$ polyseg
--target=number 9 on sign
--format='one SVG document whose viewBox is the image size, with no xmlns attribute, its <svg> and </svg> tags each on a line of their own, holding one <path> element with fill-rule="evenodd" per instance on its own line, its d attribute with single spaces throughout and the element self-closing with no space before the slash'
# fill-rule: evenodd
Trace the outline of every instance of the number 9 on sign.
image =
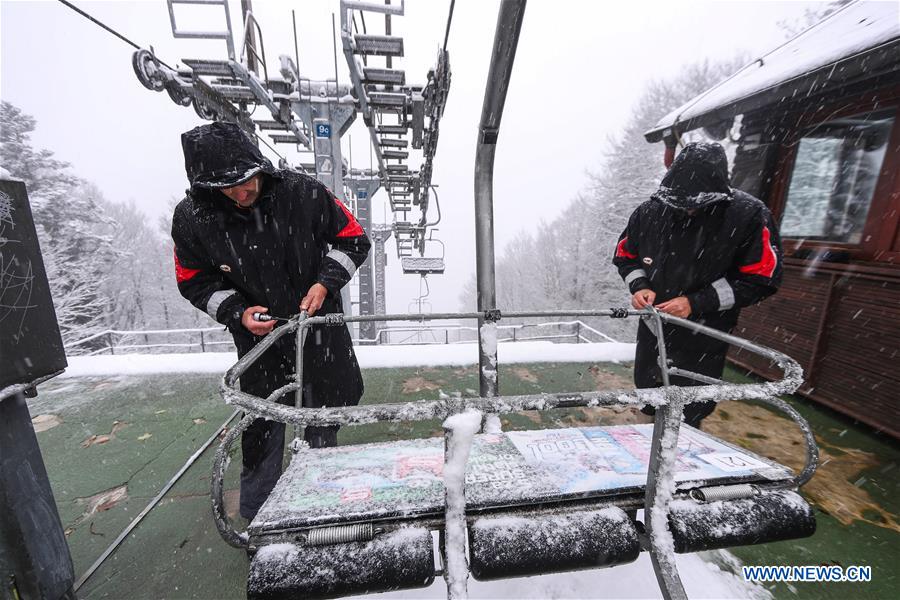
<svg viewBox="0 0 900 600">
<path fill-rule="evenodd" d="M 330 124 L 324 123 L 317 123 L 316 126 L 316 137 L 325 138 L 330 138 L 331 132 L 331 128 Z"/>
</svg>

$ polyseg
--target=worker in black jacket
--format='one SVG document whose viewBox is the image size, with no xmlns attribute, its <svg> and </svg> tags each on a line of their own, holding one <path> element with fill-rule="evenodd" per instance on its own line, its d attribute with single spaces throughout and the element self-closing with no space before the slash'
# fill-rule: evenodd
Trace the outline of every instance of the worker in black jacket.
<svg viewBox="0 0 900 600">
<path fill-rule="evenodd" d="M 673 162 L 656 193 L 634 211 L 616 246 L 613 262 L 632 294 L 632 307 L 639 309 L 652 305 L 662 312 L 689 319 L 729 333 L 737 322 L 740 309 L 759 302 L 775 292 L 780 284 L 782 268 L 782 254 L 778 232 L 769 211 L 762 202 L 750 195 L 730 187 L 725 151 L 720 144 L 693 143 L 687 145 Z M 666 325 L 663 331 L 670 365 L 720 379 L 724 368 L 727 344 L 674 325 Z M 642 320 L 638 328 L 634 375 L 638 389 L 661 386 L 656 336 Z M 685 422 L 695 427 L 715 409 L 715 402 L 687 404 L 684 411 Z M 696 381 L 681 377 L 671 377 L 672 385 L 700 385 Z M 652 414 L 652 408 L 645 406 L 645 412 Z"/>
<path fill-rule="evenodd" d="M 179 292 L 195 306 L 229 329 L 241 357 L 274 328 L 276 321 L 259 322 L 252 316 L 257 312 L 285 318 L 305 310 L 310 314 L 343 312 L 340 291 L 366 259 L 371 244 L 352 214 L 316 179 L 291 171 L 275 169 L 237 125 L 215 122 L 182 134 L 182 142 L 190 190 L 174 211 L 172 230 Z M 356 405 L 363 392 L 363 382 L 347 327 L 316 327 L 311 330 L 304 348 L 304 407 Z M 284 424 L 258 419 L 243 433 L 240 515 L 251 520 L 273 488 L 281 472 L 284 442 Z M 241 390 L 263 398 L 288 382 L 295 371 L 295 335 L 281 337 L 240 379 Z M 336 445 L 337 427 L 307 427 L 304 438 L 313 447 Z M 292 394 L 281 399 L 285 403 L 294 403 Z"/>
</svg>

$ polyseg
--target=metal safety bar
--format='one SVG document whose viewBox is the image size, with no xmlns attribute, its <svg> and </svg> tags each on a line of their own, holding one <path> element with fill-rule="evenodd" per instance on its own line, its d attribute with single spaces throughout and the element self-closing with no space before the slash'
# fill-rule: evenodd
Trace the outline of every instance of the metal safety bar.
<svg viewBox="0 0 900 600">
<path fill-rule="evenodd" d="M 263 71 L 263 81 L 268 84 L 269 80 L 265 55 L 265 50 L 261 27 L 252 12 L 248 10 L 245 15 L 244 28 L 244 37 L 240 59 L 243 64 L 246 61 L 247 68 L 256 72 L 257 78 L 260 74 L 258 68 L 254 69 L 255 63 L 262 65 Z M 259 51 L 256 49 L 253 38 L 254 33 L 259 37 Z"/>
<path fill-rule="evenodd" d="M 295 394 L 295 406 L 278 405 L 277 400 L 286 394 L 302 389 L 304 343 L 310 328 L 316 326 L 344 326 L 348 323 L 376 321 L 426 321 L 456 319 L 477 319 L 493 326 L 501 316 L 499 311 L 457 313 L 345 316 L 341 314 L 308 317 L 305 312 L 291 318 L 275 329 L 231 368 L 222 379 L 219 390 L 226 402 L 246 411 L 247 415 L 237 427 L 228 432 L 216 454 L 212 480 L 212 501 L 217 529 L 226 542 L 236 547 L 248 547 L 249 539 L 230 525 L 224 511 L 223 482 L 230 448 L 254 418 L 260 417 L 295 425 L 294 451 L 300 450 L 300 428 L 307 426 L 327 426 L 441 419 L 470 410 L 496 415 L 524 411 L 574 407 L 653 406 L 657 408 L 652 439 L 644 506 L 651 558 L 664 598 L 686 598 L 674 558 L 672 534 L 665 523 L 669 504 L 673 496 L 677 443 L 683 408 L 687 403 L 730 400 L 755 400 L 764 402 L 782 411 L 799 425 L 804 437 L 806 460 L 801 472 L 789 480 L 754 484 L 759 491 L 797 488 L 810 480 L 817 466 L 818 450 L 810 426 L 801 415 L 777 396 L 793 393 L 802 384 L 802 369 L 795 360 L 777 351 L 703 325 L 660 312 L 652 308 L 641 310 L 615 308 L 602 310 L 560 311 L 527 311 L 503 313 L 506 318 L 549 317 L 576 317 L 643 318 L 658 336 L 663 387 L 659 388 L 568 393 L 548 393 L 470 398 L 446 398 L 364 406 L 309 408 L 300 406 L 303 393 Z M 762 383 L 734 384 L 666 365 L 663 324 L 679 326 L 727 343 L 770 360 L 784 372 L 781 379 Z M 279 388 L 264 399 L 236 390 L 238 379 L 257 359 L 281 338 L 292 334 L 297 336 L 296 374 L 293 382 Z M 676 386 L 669 381 L 669 375 L 691 378 L 707 385 L 695 386 Z"/>
</svg>

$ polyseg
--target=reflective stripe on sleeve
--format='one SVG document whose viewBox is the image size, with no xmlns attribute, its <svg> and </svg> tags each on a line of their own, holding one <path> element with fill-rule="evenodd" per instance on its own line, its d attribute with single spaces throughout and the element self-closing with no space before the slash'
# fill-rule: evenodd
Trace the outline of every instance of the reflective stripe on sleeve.
<svg viewBox="0 0 900 600">
<path fill-rule="evenodd" d="M 719 302 L 719 310 L 726 310 L 732 308 L 735 303 L 735 298 L 733 290 L 731 286 L 725 278 L 720 278 L 712 283 L 712 286 L 716 292 Z"/>
<path fill-rule="evenodd" d="M 336 249 L 332 249 L 327 253 L 326 257 L 338 262 L 347 272 L 351 278 L 357 269 L 357 268 L 352 259 L 348 255 L 341 251 Z"/>
<path fill-rule="evenodd" d="M 628 274 L 624 279 L 626 285 L 630 285 L 634 281 L 640 278 L 647 278 L 646 272 L 642 269 L 635 269 Z"/>
<path fill-rule="evenodd" d="M 210 297 L 207 304 L 206 311 L 214 320 L 217 319 L 217 313 L 219 308 L 225 300 L 236 294 L 236 291 L 232 289 L 222 290 L 213 293 Z"/>
</svg>

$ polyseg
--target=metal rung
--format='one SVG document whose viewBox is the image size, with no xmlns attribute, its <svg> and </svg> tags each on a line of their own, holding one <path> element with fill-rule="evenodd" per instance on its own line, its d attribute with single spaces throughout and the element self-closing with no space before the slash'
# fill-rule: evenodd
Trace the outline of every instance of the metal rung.
<svg viewBox="0 0 900 600">
<path fill-rule="evenodd" d="M 342 9 L 349 10 L 354 10 L 400 16 L 404 16 L 404 2 L 401 0 L 400 5 L 382 4 L 378 4 L 357 0 L 342 0 L 341 5 Z"/>
<path fill-rule="evenodd" d="M 408 145 L 408 141 L 405 139 L 383 138 L 379 141 L 379 145 L 383 147 L 406 148 Z"/>
<path fill-rule="evenodd" d="M 402 135 L 408 133 L 408 128 L 404 125 L 382 125 L 377 127 L 376 128 L 376 133 L 381 134 L 391 134 Z"/>
<path fill-rule="evenodd" d="M 233 78 L 234 74 L 230 66 L 229 61 L 212 60 L 202 59 L 183 59 L 183 63 L 192 69 L 194 75 L 198 75 L 217 76 Z"/>
<path fill-rule="evenodd" d="M 379 92 L 372 92 L 368 94 L 368 100 L 371 105 L 375 107 L 401 108 L 404 107 L 407 99 L 406 95 L 401 93 Z"/>
<path fill-rule="evenodd" d="M 387 165 L 386 168 L 388 172 L 393 173 L 408 173 L 408 165 Z M 387 152 L 383 153 L 386 154 Z"/>
<path fill-rule="evenodd" d="M 262 130 L 285 130 L 290 126 L 273 120 L 261 120 L 259 121 L 255 121 L 256 125 Z"/>
<path fill-rule="evenodd" d="M 219 86 L 213 85 L 213 89 L 229 100 L 256 100 L 256 97 L 252 90 L 246 87 L 232 86 Z"/>
<path fill-rule="evenodd" d="M 364 83 L 371 84 L 405 85 L 405 71 L 394 69 L 389 69 L 370 67 L 364 67 L 363 71 L 364 75 Z"/>
<path fill-rule="evenodd" d="M 244 84 L 242 81 L 233 77 L 217 77 L 210 82 L 214 85 L 222 85 L 243 86 Z"/>
<path fill-rule="evenodd" d="M 388 159 L 405 159 L 409 157 L 409 152 L 403 151 L 387 150 L 383 150 L 382 153 L 383 158 Z M 404 170 L 409 167 L 404 166 Z"/>
<path fill-rule="evenodd" d="M 283 143 L 298 144 L 301 142 L 293 135 L 276 135 L 270 135 L 270 138 L 276 143 Z"/>
<path fill-rule="evenodd" d="M 359 55 L 382 56 L 403 57 L 403 39 L 399 37 L 380 35 L 363 34 L 354 36 L 354 53 Z"/>
</svg>

